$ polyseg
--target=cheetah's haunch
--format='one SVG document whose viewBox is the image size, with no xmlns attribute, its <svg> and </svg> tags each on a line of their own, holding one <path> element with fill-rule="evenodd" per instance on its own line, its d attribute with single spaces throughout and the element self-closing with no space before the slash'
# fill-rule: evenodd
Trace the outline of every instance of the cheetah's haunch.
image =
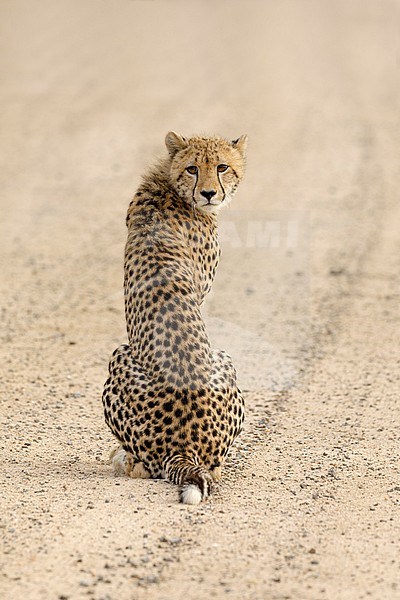
<svg viewBox="0 0 400 600">
<path fill-rule="evenodd" d="M 243 176 L 247 137 L 243 136 L 232 142 L 216 137 L 194 137 L 186 139 L 170 131 L 165 138 L 169 155 L 146 175 L 129 207 L 127 217 L 128 236 L 126 245 L 124 270 L 125 308 L 129 344 L 118 347 L 112 355 L 103 394 L 103 402 L 106 422 L 121 445 L 110 457 L 116 471 L 134 477 L 163 477 L 181 486 L 181 502 L 196 505 L 210 494 L 213 481 L 219 480 L 223 463 L 230 447 L 241 430 L 244 417 L 244 401 L 236 382 L 236 373 L 229 355 L 223 351 L 211 349 L 200 310 L 213 282 L 220 255 L 217 233 L 216 213 L 229 202 Z"/>
</svg>

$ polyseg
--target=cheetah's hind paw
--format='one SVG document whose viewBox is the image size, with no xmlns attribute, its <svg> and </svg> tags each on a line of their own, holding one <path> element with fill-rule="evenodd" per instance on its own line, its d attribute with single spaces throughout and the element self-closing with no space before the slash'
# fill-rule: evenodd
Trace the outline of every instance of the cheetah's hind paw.
<svg viewBox="0 0 400 600">
<path fill-rule="evenodd" d="M 111 464 L 115 475 L 125 475 L 126 473 L 128 464 L 126 451 L 119 445 L 112 450 L 109 456 L 108 464 Z"/>
<path fill-rule="evenodd" d="M 145 479 L 150 478 L 150 473 L 144 466 L 142 462 L 136 462 L 132 454 L 124 450 L 122 446 L 115 447 L 110 454 L 108 464 L 111 464 L 115 475 L 117 476 L 124 475 L 134 478 L 143 478 Z"/>
</svg>

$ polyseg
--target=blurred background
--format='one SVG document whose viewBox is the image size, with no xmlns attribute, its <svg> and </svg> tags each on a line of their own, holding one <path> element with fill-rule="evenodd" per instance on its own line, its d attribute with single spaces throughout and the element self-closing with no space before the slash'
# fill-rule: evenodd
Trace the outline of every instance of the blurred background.
<svg viewBox="0 0 400 600">
<path fill-rule="evenodd" d="M 252 600 L 264 598 L 394 599 L 400 587 L 398 514 L 398 419 L 399 179 L 400 1 L 394 0 L 0 0 L 0 388 L 4 490 L 0 526 L 4 541 L 0 593 L 3 598 L 125 600 L 228 597 Z M 233 139 L 247 132 L 249 138 L 247 174 L 230 206 L 220 216 L 222 259 L 204 314 L 213 346 L 226 349 L 233 357 L 248 406 L 245 428 L 230 454 L 222 482 L 212 499 L 192 512 L 177 506 L 176 488 L 161 482 L 114 478 L 106 461 L 114 442 L 104 423 L 100 398 L 111 351 L 126 340 L 122 285 L 126 209 L 145 169 L 164 152 L 164 136 L 171 129 L 183 134 L 217 134 Z"/>
<path fill-rule="evenodd" d="M 239 363 L 244 387 L 285 387 L 292 384 L 301 363 L 309 356 L 314 333 L 309 321 L 313 301 L 320 302 L 321 277 L 331 268 L 342 274 L 357 263 L 372 224 L 365 216 L 377 207 L 366 196 L 359 203 L 354 188 L 360 178 L 369 177 L 368 196 L 379 195 L 382 175 L 370 150 L 392 126 L 398 89 L 391 84 L 397 74 L 398 4 L 390 2 L 287 0 L 281 2 L 225 0 L 81 0 L 3 0 L 1 7 L 1 121 L 2 169 L 1 229 L 8 337 L 19 322 L 23 330 L 67 330 L 73 338 L 87 325 L 86 336 L 106 330 L 116 344 L 124 337 L 122 279 L 125 210 L 144 170 L 164 149 L 164 136 L 171 128 L 187 136 L 193 133 L 218 134 L 232 139 L 246 132 L 249 137 L 247 176 L 229 210 L 221 215 L 221 227 L 224 257 L 206 312 L 213 344 L 229 348 Z M 26 309 L 14 314 L 11 307 L 16 296 Z M 13 283 L 14 297 L 7 288 L 7 275 Z"/>
</svg>

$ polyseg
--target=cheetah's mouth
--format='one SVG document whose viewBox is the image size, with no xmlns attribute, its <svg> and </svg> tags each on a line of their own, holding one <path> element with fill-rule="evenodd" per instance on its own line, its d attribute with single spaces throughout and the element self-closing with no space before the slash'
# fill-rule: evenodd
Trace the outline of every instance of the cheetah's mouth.
<svg viewBox="0 0 400 600">
<path fill-rule="evenodd" d="M 201 204 L 197 204 L 197 207 L 201 210 L 208 213 L 216 212 L 221 206 L 221 202 L 213 202 L 209 200 L 208 201 Z"/>
</svg>

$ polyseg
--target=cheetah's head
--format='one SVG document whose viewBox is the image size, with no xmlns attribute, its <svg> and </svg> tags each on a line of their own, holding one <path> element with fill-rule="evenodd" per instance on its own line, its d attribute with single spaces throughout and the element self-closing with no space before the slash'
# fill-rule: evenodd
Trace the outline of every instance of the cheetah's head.
<svg viewBox="0 0 400 600">
<path fill-rule="evenodd" d="M 245 157 L 247 142 L 246 134 L 231 142 L 220 137 L 196 137 L 186 138 L 174 132 L 169 132 L 166 136 L 165 142 L 171 159 L 170 174 L 172 184 L 179 195 L 201 212 L 208 213 L 215 213 L 230 201 L 243 177 L 245 164 Z"/>
</svg>

